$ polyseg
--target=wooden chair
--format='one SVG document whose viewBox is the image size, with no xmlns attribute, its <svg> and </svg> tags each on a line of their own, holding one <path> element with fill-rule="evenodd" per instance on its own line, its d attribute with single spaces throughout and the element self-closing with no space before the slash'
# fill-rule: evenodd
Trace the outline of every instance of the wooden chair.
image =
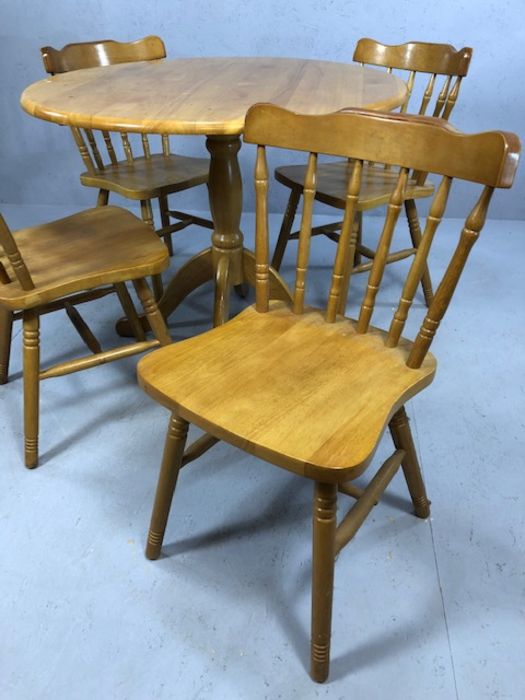
<svg viewBox="0 0 525 700">
<path fill-rule="evenodd" d="M 169 209 L 167 195 L 208 183 L 209 159 L 175 155 L 170 152 L 169 135 L 162 135 L 162 153 L 152 153 L 147 133 L 140 134 L 140 146 L 144 154 L 138 157 L 133 153 L 132 140 L 125 131 L 119 134 L 124 159 L 119 157 L 117 144 L 112 141 L 110 132 L 104 131 L 100 134 L 93 130 L 72 127 L 72 133 L 86 169 L 79 178 L 84 186 L 99 188 L 98 205 L 106 205 L 111 191 L 129 199 L 140 201 L 142 219 L 154 227 L 151 200 L 158 199 L 162 227 L 156 231 L 164 239 L 172 255 L 173 251 L 171 235 L 193 224 L 213 228 L 212 221 L 183 212 Z M 166 58 L 164 42 L 158 36 L 149 36 L 129 43 L 106 40 L 69 44 L 58 50 L 51 47 L 42 47 L 41 52 L 45 69 L 50 75 L 86 68 L 139 61 L 147 61 Z M 170 217 L 176 219 L 176 223 L 170 225 Z M 104 149 L 107 154 L 107 163 L 103 157 Z M 158 288 L 155 295 L 160 295 L 162 289 Z"/>
<path fill-rule="evenodd" d="M 151 353 L 138 363 L 139 383 L 150 396 L 170 410 L 171 414 L 146 550 L 148 558 L 158 558 L 179 469 L 220 439 L 314 482 L 311 672 L 315 681 L 324 681 L 328 676 L 334 557 L 351 539 L 400 466 L 403 470 L 417 517 L 427 518 L 429 505 L 404 407 L 405 403 L 433 381 L 437 361 L 427 350 L 450 302 L 466 259 L 482 228 L 494 187 L 511 187 L 518 159 L 519 141 L 515 135 L 499 132 L 465 135 L 434 118 L 351 110 L 325 116 L 300 116 L 273 105 L 255 105 L 247 113 L 244 140 L 257 145 L 256 185 L 256 303 L 226 324 L 201 335 Z M 309 152 L 293 301 L 293 305 L 269 299 L 268 172 L 266 146 Z M 340 238 L 338 242 L 326 310 L 304 307 L 318 152 L 353 159 Z M 371 326 L 376 296 L 381 283 L 394 228 L 409 185 L 409 170 L 437 173 L 441 180 L 388 330 Z M 368 160 L 400 167 L 389 200 L 380 241 L 356 321 L 341 315 L 357 239 L 353 224 Z M 453 178 L 482 184 L 481 194 L 465 221 L 458 243 L 414 342 L 402 337 L 402 332 L 437 228 L 445 210 Z M 395 449 L 363 491 L 350 483 L 366 470 L 388 425 Z M 358 499 L 347 515 L 336 525 L 337 491 Z M 184 451 L 189 421 L 207 433 Z"/>
<path fill-rule="evenodd" d="M 424 116 L 430 109 L 433 116 L 448 119 L 456 103 L 462 78 L 467 74 L 473 50 L 466 47 L 457 51 L 451 45 L 419 42 L 410 42 L 402 45 L 388 46 L 371 39 L 365 38 L 358 41 L 352 59 L 363 65 L 384 67 L 389 72 L 395 69 L 408 73 L 407 92 L 406 99 L 400 109 L 401 113 L 414 112 Z M 361 262 L 361 256 L 373 260 L 375 254 L 374 250 L 364 245 L 361 239 L 362 213 L 386 204 L 397 179 L 397 170 L 370 162 L 364 169 L 361 193 L 357 204 L 354 224 L 357 230 L 358 240 L 353 273 L 371 270 L 372 262 Z M 271 265 L 279 271 L 288 240 L 298 238 L 298 233 L 291 232 L 299 201 L 303 191 L 302 186 L 306 168 L 302 165 L 281 166 L 274 171 L 276 179 L 291 190 Z M 433 185 L 426 182 L 426 172 L 415 172 L 410 175 L 404 203 L 412 244 L 410 248 L 390 253 L 386 263 L 393 263 L 415 254 L 421 237 L 421 233 L 415 200 L 433 194 Z M 316 199 L 338 209 L 344 209 L 347 182 L 352 170 L 352 164 L 346 160 L 318 165 Z M 337 242 L 341 223 L 313 227 L 313 235 L 324 235 Z M 432 302 L 432 283 L 426 266 L 422 279 L 422 287 L 427 307 Z M 430 74 L 423 90 L 422 81 L 418 80 L 418 74 Z M 414 104 L 419 87 L 420 91 L 418 105 Z M 443 77 L 442 87 L 438 88 L 439 75 Z"/>
<path fill-rule="evenodd" d="M 149 226 L 128 211 L 113 206 L 90 209 L 50 223 L 20 230 L 14 236 L 0 215 L 0 260 L 0 376 L 7 375 L 12 319 L 23 318 L 23 355 L 25 463 L 30 469 L 38 465 L 39 380 L 60 376 L 129 356 L 171 341 L 161 314 L 145 280 L 146 276 L 159 274 L 169 266 L 169 256 L 166 247 Z M 63 307 L 75 314 L 75 304 L 91 299 L 97 289 L 107 290 L 109 284 L 117 294 L 132 325 L 138 342 L 104 351 L 87 326 L 80 320 L 83 336 L 93 354 L 40 369 L 39 360 L 39 317 Z M 156 340 L 146 340 L 136 311 L 126 286 L 126 281 L 132 281 L 155 336 Z"/>
</svg>

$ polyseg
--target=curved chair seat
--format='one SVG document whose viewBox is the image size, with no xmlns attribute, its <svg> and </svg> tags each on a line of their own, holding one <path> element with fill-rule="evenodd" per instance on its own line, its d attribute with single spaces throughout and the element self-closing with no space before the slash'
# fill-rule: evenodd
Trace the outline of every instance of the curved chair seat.
<svg viewBox="0 0 525 700">
<path fill-rule="evenodd" d="M 86 171 L 81 174 L 80 179 L 83 185 L 117 193 L 127 198 L 139 200 L 153 199 L 203 184 L 207 184 L 209 171 L 209 159 L 176 155 L 153 154 L 148 157 L 137 157 L 131 162 L 120 162 L 116 165 L 110 165 L 91 173 Z"/>
<path fill-rule="evenodd" d="M 348 185 L 348 178 L 352 171 L 353 163 L 346 160 L 320 164 L 317 170 L 317 187 L 315 196 L 317 200 L 335 208 L 344 209 Z M 398 177 L 397 169 L 386 170 L 382 165 L 369 164 L 363 170 L 361 189 L 356 207 L 357 211 L 363 211 L 387 204 Z M 292 188 L 299 188 L 302 193 L 306 170 L 306 165 L 291 165 L 279 167 L 275 170 L 275 177 L 280 183 Z M 432 183 L 417 185 L 414 180 L 409 180 L 406 189 L 406 199 L 416 199 L 431 196 L 434 190 Z"/>
<path fill-rule="evenodd" d="M 35 289 L 23 290 L 6 255 L 0 259 L 12 280 L 9 284 L 0 284 L 0 303 L 12 310 L 30 308 L 48 303 L 63 296 L 104 285 L 140 278 L 160 273 L 168 267 L 169 259 L 165 245 L 151 229 L 129 211 L 113 206 L 108 206 L 89 209 L 59 220 L 17 231 L 15 238 L 20 253 L 31 273 Z"/>
<path fill-rule="evenodd" d="M 321 310 L 311 309 L 302 315 L 294 314 L 284 302 L 272 301 L 270 313 L 260 314 L 252 306 L 226 324 L 207 333 L 161 349 L 141 359 L 138 366 L 139 383 L 155 400 L 206 431 L 257 456 L 302 475 L 331 482 L 339 482 L 354 478 L 365 469 L 389 420 L 404 403 L 432 381 L 436 365 L 435 359 L 429 354 L 419 369 L 409 369 L 405 363 L 412 343 L 403 340 L 396 349 L 385 347 L 383 330 L 372 330 L 365 334 L 356 333 L 354 320 L 343 319 L 328 325 Z"/>
</svg>

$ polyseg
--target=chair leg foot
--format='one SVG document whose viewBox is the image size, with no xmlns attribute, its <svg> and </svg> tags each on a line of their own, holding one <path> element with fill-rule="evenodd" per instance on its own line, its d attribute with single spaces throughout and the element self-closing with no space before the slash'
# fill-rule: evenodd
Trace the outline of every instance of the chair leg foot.
<svg viewBox="0 0 525 700">
<path fill-rule="evenodd" d="M 166 438 L 160 473 L 150 525 L 146 549 L 146 558 L 153 560 L 159 557 L 175 488 L 183 457 L 188 428 L 188 422 L 172 413 Z"/>
<path fill-rule="evenodd" d="M 425 519 L 430 516 L 430 502 L 427 497 L 426 491 L 414 445 L 407 415 L 404 406 L 393 417 L 389 425 L 391 434 L 396 448 L 405 450 L 406 455 L 402 463 L 402 467 L 414 507 L 414 512 L 417 517 Z"/>
<path fill-rule="evenodd" d="M 39 401 L 39 315 L 33 310 L 23 312 L 23 369 L 24 397 L 24 423 L 25 465 L 29 468 L 35 468 L 38 464 Z"/>
<path fill-rule="evenodd" d="M 313 547 L 312 570 L 312 619 L 311 642 L 311 676 L 314 681 L 321 683 L 327 679 L 329 672 L 333 584 L 335 557 L 335 543 L 337 500 L 337 484 L 315 483 L 313 514 Z"/>
</svg>

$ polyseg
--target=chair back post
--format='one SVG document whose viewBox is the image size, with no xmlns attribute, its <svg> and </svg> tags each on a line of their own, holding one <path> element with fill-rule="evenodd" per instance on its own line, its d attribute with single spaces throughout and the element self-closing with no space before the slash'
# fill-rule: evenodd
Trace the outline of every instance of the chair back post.
<svg viewBox="0 0 525 700">
<path fill-rule="evenodd" d="M 423 116 L 373 112 L 353 108 L 329 115 L 299 115 L 274 105 L 260 104 L 249 109 L 245 122 L 244 141 L 258 145 L 258 157 L 256 169 L 257 209 L 256 259 L 261 271 L 259 311 L 267 310 L 266 278 L 268 261 L 266 146 L 309 152 L 304 188 L 304 204 L 297 261 L 293 313 L 303 313 L 311 231 L 317 157 L 319 153 L 352 159 L 354 163 L 347 187 L 343 228 L 336 252 L 326 310 L 326 321 L 333 322 L 343 301 L 340 297 L 348 258 L 348 250 L 352 245 L 352 226 L 361 185 L 363 162 L 379 162 L 399 169 L 396 185 L 390 197 L 378 248 L 369 275 L 355 330 L 365 334 L 370 327 L 376 299 L 382 280 L 393 232 L 405 197 L 409 172 L 413 170 L 441 175 L 441 182 L 433 198 L 418 250 L 408 271 L 397 307 L 384 338 L 386 347 L 397 347 L 416 289 L 421 279 L 437 229 L 444 215 L 452 182 L 459 179 L 483 186 L 479 199 L 466 219 L 456 248 L 407 358 L 407 365 L 412 368 L 420 367 L 451 300 L 470 251 L 484 224 L 494 188 L 509 188 L 513 182 L 520 151 L 519 138 L 514 134 L 497 131 L 468 135 L 455 130 L 443 119 Z"/>
<path fill-rule="evenodd" d="M 464 226 L 461 232 L 460 239 L 434 297 L 431 305 L 422 324 L 407 360 L 407 366 L 414 368 L 420 367 L 431 344 L 441 321 L 449 305 L 470 252 L 474 244 L 478 239 L 486 219 L 487 212 L 494 189 L 493 187 L 485 186 L 477 202 L 467 218 Z"/>
<path fill-rule="evenodd" d="M 71 132 L 73 136 L 74 140 L 83 162 L 87 170 L 90 174 L 94 174 L 96 171 L 96 167 L 89 150 L 87 146 L 81 129 L 77 127 L 71 127 Z"/>
<path fill-rule="evenodd" d="M 20 252 L 15 240 L 3 217 L 0 214 L 0 244 L 8 258 L 14 273 L 23 290 L 28 291 L 35 288 L 32 278 Z M 0 280 L 4 283 L 9 283 L 10 279 L 3 265 L 1 265 L 0 276 Z"/>
</svg>

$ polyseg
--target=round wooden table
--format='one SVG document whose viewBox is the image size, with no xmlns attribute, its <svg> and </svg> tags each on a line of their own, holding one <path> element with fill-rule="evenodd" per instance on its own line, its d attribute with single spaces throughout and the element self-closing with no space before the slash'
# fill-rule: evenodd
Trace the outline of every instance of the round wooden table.
<svg viewBox="0 0 525 700">
<path fill-rule="evenodd" d="M 222 323 L 228 316 L 228 305 L 231 285 L 255 284 L 255 262 L 253 253 L 243 247 L 243 236 L 239 228 L 242 206 L 242 181 L 237 157 L 246 111 L 256 102 L 270 102 L 300 113 L 329 113 L 348 107 L 388 110 L 400 105 L 406 96 L 406 83 L 389 73 L 352 64 L 285 58 L 192 58 L 131 63 L 75 71 L 54 76 L 30 85 L 21 96 L 22 107 L 33 116 L 63 125 L 132 132 L 207 135 L 206 144 L 211 156 L 209 182 L 210 208 L 215 226 L 210 247 L 190 259 L 173 277 L 159 303 L 163 315 L 167 318 L 187 295 L 206 281 L 215 278 L 214 324 Z M 271 270 L 271 293 L 274 298 L 289 299 L 287 286 L 277 273 Z M 125 323 L 120 323 L 120 332 L 126 332 Z"/>
</svg>

